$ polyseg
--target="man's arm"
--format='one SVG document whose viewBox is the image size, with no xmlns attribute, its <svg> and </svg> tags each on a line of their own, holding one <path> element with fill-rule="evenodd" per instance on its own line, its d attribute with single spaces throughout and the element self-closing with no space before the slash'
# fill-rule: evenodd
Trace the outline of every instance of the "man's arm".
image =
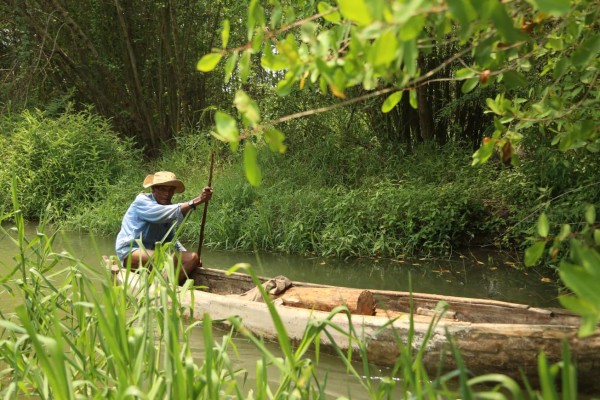
<svg viewBox="0 0 600 400">
<path fill-rule="evenodd" d="M 200 204 L 207 202 L 211 199 L 213 191 L 212 187 L 205 187 L 201 193 L 196 197 L 189 201 L 188 202 L 180 203 L 182 213 L 185 215 L 189 212 L 194 209 Z"/>
</svg>

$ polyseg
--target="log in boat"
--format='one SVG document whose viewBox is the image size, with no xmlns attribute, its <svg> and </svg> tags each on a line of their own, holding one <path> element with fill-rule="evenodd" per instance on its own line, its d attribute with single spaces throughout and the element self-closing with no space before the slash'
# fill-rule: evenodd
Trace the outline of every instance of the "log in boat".
<svg viewBox="0 0 600 400">
<path fill-rule="evenodd" d="M 292 341 L 300 341 L 309 320 L 326 320 L 332 309 L 345 304 L 352 313 L 350 320 L 345 314 L 336 314 L 331 321 L 348 331 L 351 324 L 367 346 L 368 362 L 383 366 L 393 366 L 399 355 L 398 337 L 405 341 L 410 328 L 411 306 L 414 329 L 413 346 L 416 350 L 421 347 L 439 302 L 447 302 L 447 309 L 433 331 L 422 360 L 429 371 L 436 371 L 443 357 L 446 371 L 455 368 L 447 332 L 460 352 L 467 369 L 478 375 L 486 373 L 501 373 L 519 380 L 523 373 L 533 385 L 537 382 L 538 354 L 543 351 L 551 363 L 561 360 L 563 340 L 569 344 L 572 358 L 576 365 L 580 390 L 600 390 L 600 328 L 591 336 L 579 338 L 577 334 L 581 318 L 561 308 L 539 308 L 526 305 L 492 300 L 384 290 L 364 290 L 298 282 L 287 282 L 282 289 L 272 290 L 277 310 Z M 239 316 L 248 330 L 267 339 L 276 339 L 276 332 L 266 305 L 249 294 L 256 288 L 250 276 L 242 273 L 227 274 L 221 270 L 203 268 L 194 276 L 195 284 L 202 288 L 182 297 L 182 304 L 194 301 L 192 318 L 199 319 L 207 312 L 213 320 L 225 320 L 232 316 Z M 351 344 L 346 335 L 332 329 L 328 331 L 338 347 L 346 350 Z M 115 279 L 119 284 L 124 284 L 124 271 L 112 266 Z M 321 335 L 322 349 L 332 344 L 326 335 Z M 279 285 L 273 279 L 261 278 L 264 284 Z"/>
</svg>

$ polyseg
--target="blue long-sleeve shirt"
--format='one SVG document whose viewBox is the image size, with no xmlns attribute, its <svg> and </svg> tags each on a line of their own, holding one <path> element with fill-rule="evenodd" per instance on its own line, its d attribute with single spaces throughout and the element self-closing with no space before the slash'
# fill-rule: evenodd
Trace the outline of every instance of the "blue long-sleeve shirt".
<svg viewBox="0 0 600 400">
<path fill-rule="evenodd" d="M 175 229 L 183 220 L 183 216 L 180 204 L 164 205 L 158 204 L 152 194 L 141 193 L 137 196 L 128 209 L 123 218 L 120 231 L 117 237 L 115 247 L 118 258 L 122 261 L 135 249 L 139 249 L 143 243 L 144 248 L 154 250 L 156 242 L 167 242 L 172 241 Z M 176 248 L 180 251 L 185 251 L 185 248 L 179 242 L 175 242 Z"/>
</svg>

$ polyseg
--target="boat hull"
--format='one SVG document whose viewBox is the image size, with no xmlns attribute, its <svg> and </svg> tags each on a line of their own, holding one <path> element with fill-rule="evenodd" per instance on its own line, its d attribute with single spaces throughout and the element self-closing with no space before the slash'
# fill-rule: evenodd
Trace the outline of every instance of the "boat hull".
<svg viewBox="0 0 600 400">
<path fill-rule="evenodd" d="M 550 363 L 562 360 L 563 341 L 568 343 L 572 358 L 577 367 L 579 388 L 585 391 L 600 391 L 600 329 L 586 338 L 578 338 L 579 317 L 562 309 L 533 308 L 525 305 L 482 299 L 475 299 L 417 293 L 371 290 L 378 303 L 377 315 L 351 315 L 289 306 L 275 302 L 275 307 L 291 341 L 296 342 L 302 340 L 308 321 L 321 322 L 328 319 L 342 329 L 328 329 L 329 335 L 320 335 L 321 349 L 327 349 L 335 340 L 335 345 L 344 351 L 357 343 L 349 339 L 348 332 L 354 332 L 366 346 L 368 362 L 382 366 L 394 366 L 400 354 L 400 341 L 404 344 L 412 331 L 412 340 L 410 344 L 415 352 L 422 347 L 430 329 L 432 318 L 438 318 L 436 307 L 440 301 L 447 303 L 447 309 L 430 331 L 422 363 L 433 373 L 438 370 L 443 360 L 444 371 L 456 368 L 449 337 L 459 350 L 465 365 L 472 374 L 501 373 L 519 380 L 524 374 L 531 384 L 536 384 L 538 377 L 538 355 L 543 351 Z M 230 317 L 237 316 L 248 331 L 275 341 L 277 333 L 266 303 L 247 300 L 242 294 L 255 287 L 250 277 L 244 274 L 226 275 L 224 271 L 203 268 L 194 278 L 196 285 L 208 289 L 182 293 L 181 304 L 189 307 L 189 317 L 200 321 L 206 313 L 213 319 L 225 324 Z M 331 288 L 331 286 L 294 282 L 293 286 L 308 287 L 317 290 Z"/>
</svg>

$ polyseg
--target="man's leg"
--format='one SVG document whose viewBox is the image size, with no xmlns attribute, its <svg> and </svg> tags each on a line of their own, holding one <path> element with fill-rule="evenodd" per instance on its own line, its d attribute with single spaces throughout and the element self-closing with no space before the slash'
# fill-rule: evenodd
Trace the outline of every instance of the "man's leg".
<svg viewBox="0 0 600 400">
<path fill-rule="evenodd" d="M 197 253 L 189 251 L 185 251 L 174 255 L 173 262 L 176 269 L 181 261 L 181 267 L 179 270 L 178 281 L 180 285 L 184 283 L 187 278 L 192 276 L 194 271 L 202 266 L 197 254 Z M 155 251 L 146 249 L 143 250 L 139 249 L 135 249 L 129 256 L 132 270 L 137 270 L 140 266 L 144 266 L 150 269 L 151 267 L 150 261 Z M 125 263 L 127 263 L 129 259 L 125 258 Z"/>
<path fill-rule="evenodd" d="M 202 266 L 201 262 L 196 252 L 188 251 L 184 251 L 178 254 L 174 259 L 174 262 L 177 263 L 177 256 L 180 256 L 181 260 L 181 268 L 179 272 L 179 284 L 184 283 L 187 278 L 193 276 L 194 271 Z"/>
<path fill-rule="evenodd" d="M 131 265 L 131 270 L 134 271 L 141 267 L 145 267 L 150 268 L 151 266 L 149 262 L 153 256 L 154 252 L 153 250 L 143 249 L 145 250 L 139 249 L 134 249 L 130 254 L 124 261 L 124 265 L 126 268 L 129 262 Z"/>
</svg>

